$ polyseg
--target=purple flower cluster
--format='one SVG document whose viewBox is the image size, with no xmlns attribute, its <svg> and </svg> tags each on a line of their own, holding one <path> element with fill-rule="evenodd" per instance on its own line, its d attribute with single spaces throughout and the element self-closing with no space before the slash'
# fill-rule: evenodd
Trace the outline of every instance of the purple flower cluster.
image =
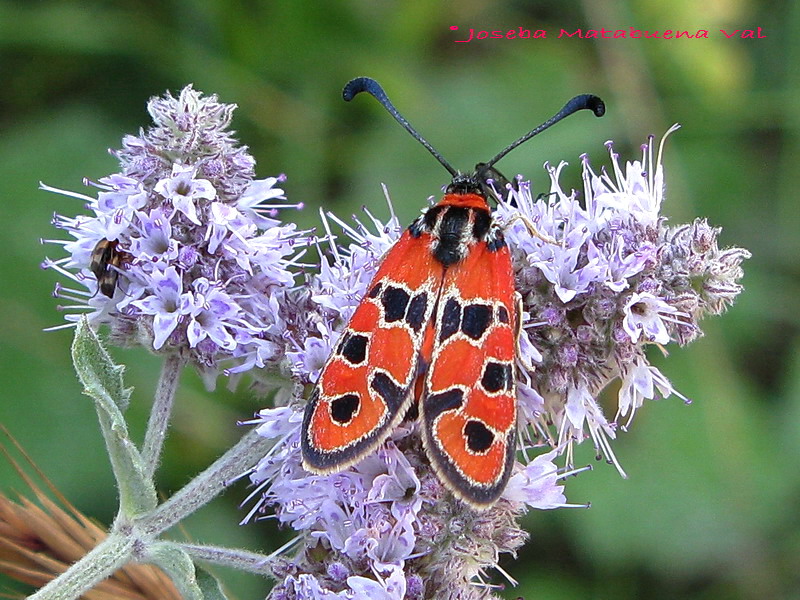
<svg viewBox="0 0 800 600">
<path fill-rule="evenodd" d="M 151 99 L 147 107 L 155 125 L 135 136 L 125 136 L 120 150 L 111 152 L 120 160 L 121 172 L 85 184 L 95 188 L 97 197 L 41 186 L 45 189 L 82 200 L 90 214 L 73 217 L 55 215 L 54 226 L 67 232 L 73 240 L 46 240 L 63 246 L 68 256 L 42 263 L 70 279 L 69 286 L 57 285 L 55 295 L 71 302 L 63 308 L 69 327 L 84 313 L 94 325 L 109 324 L 113 340 L 122 345 L 140 344 L 160 352 L 181 352 L 213 381 L 222 361 L 233 374 L 284 360 L 288 297 L 296 283 L 293 270 L 309 241 L 293 224 L 283 224 L 276 218 L 279 208 L 301 207 L 284 203 L 283 176 L 254 180 L 255 161 L 244 146 L 238 145 L 229 128 L 235 105 L 219 103 L 216 96 L 204 96 L 189 85 L 177 95 Z M 98 286 L 98 280 L 110 277 L 114 283 L 110 291 Z M 98 251 L 108 247 L 112 259 L 98 262 Z"/>
<path fill-rule="evenodd" d="M 454 499 L 435 476 L 422 448 L 416 424 L 402 425 L 379 451 L 345 472 L 324 476 L 308 474 L 301 466 L 299 440 L 303 399 L 286 400 L 281 407 L 262 411 L 256 420 L 261 434 L 276 441 L 272 450 L 251 473 L 254 506 L 246 519 L 273 518 L 297 531 L 297 552 L 280 551 L 273 565 L 277 583 L 270 600 L 391 599 L 481 599 L 494 597 L 487 571 L 500 569 L 497 558 L 504 553 L 514 554 L 527 537 L 516 522 L 530 508 L 568 507 L 560 480 L 572 472 L 572 445 L 590 437 L 597 450 L 618 466 L 610 445 L 621 417 L 628 423 L 643 400 L 677 393 L 663 374 L 647 362 L 645 347 L 674 341 L 683 344 L 700 335 L 699 318 L 722 311 L 740 291 L 741 262 L 750 255 L 743 249 L 718 250 L 718 231 L 700 220 L 685 226 L 667 227 L 660 212 L 665 187 L 660 155 L 655 156 L 652 140 L 643 147 L 643 160 L 628 163 L 623 172 L 616 154 L 611 153 L 613 174 L 594 172 L 584 157 L 584 203 L 562 189 L 558 180 L 564 164 L 548 169 L 551 193 L 535 199 L 529 183 L 521 180 L 498 207 L 496 217 L 506 224 L 505 235 L 513 254 L 516 282 L 524 307 L 518 366 L 520 453 L 510 482 L 496 505 L 478 512 Z M 386 225 L 370 216 L 371 228 L 359 223 L 353 229 L 330 215 L 324 218 L 329 257 L 310 281 L 306 335 L 288 354 L 294 375 L 302 383 L 314 382 L 338 336 L 365 291 L 384 253 L 401 233 L 394 216 Z M 621 381 L 616 415 L 609 421 L 597 401 L 598 394 L 616 378 Z M 330 230 L 328 217 L 354 242 L 345 247 Z M 566 454 L 567 467 L 559 469 L 553 462 L 559 454 Z M 551 446 L 550 451 L 528 459 L 541 446 Z"/>
<path fill-rule="evenodd" d="M 660 213 L 665 188 L 661 157 L 663 139 L 656 154 L 652 138 L 643 147 L 643 159 L 626 163 L 624 170 L 609 141 L 612 172 L 594 173 L 587 158 L 583 156 L 583 202 L 575 191 L 565 193 L 558 181 L 565 162 L 554 168 L 546 165 L 551 181 L 549 193 L 534 199 L 529 182 L 521 182 L 498 207 L 497 216 L 507 224 L 506 237 L 512 250 L 518 290 L 522 296 L 524 306 L 519 385 L 531 431 L 571 454 L 571 444 L 590 437 L 598 451 L 619 467 L 609 443 L 622 417 L 626 428 L 645 399 L 678 395 L 666 377 L 646 360 L 647 345 L 662 346 L 672 341 L 684 344 L 700 336 L 699 320 L 707 314 L 718 314 L 731 304 L 742 289 L 737 282 L 742 275 L 741 262 L 751 255 L 742 248 L 718 249 L 718 230 L 699 219 L 689 225 L 668 227 Z M 616 378 L 621 381 L 615 417 L 610 422 L 598 404 L 597 395 Z"/>
<path fill-rule="evenodd" d="M 497 568 L 500 553 L 515 553 L 528 536 L 517 524 L 518 517 L 530 507 L 545 509 L 567 506 L 560 479 L 568 475 L 553 464 L 556 452 L 541 455 L 525 466 L 517 465 L 503 498 L 489 510 L 475 512 L 454 501 L 438 479 L 425 456 L 414 424 L 395 429 L 389 441 L 377 452 L 346 471 L 331 475 L 313 475 L 302 469 L 300 451 L 301 408 L 286 406 L 259 412 L 259 434 L 277 441 L 272 449 L 251 474 L 257 501 L 245 520 L 271 517 L 299 532 L 289 545 L 300 544 L 302 549 L 293 559 L 277 558 L 272 570 L 279 583 L 271 592 L 270 600 L 367 600 L 421 600 L 425 598 L 485 598 L 489 585 L 485 580 L 487 568 Z"/>
</svg>

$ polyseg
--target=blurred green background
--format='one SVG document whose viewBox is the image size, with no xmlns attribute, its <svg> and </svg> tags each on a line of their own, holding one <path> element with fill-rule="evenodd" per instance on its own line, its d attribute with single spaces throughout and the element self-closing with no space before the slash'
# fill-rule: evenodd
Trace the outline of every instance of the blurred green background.
<svg viewBox="0 0 800 600">
<path fill-rule="evenodd" d="M 122 135 L 149 124 L 145 100 L 188 84 L 240 106 L 233 124 L 258 161 L 259 177 L 286 172 L 288 197 L 309 207 L 296 218 L 305 226 L 316 225 L 318 205 L 347 216 L 365 204 L 383 218 L 387 213 L 379 183 L 387 183 L 402 221 L 408 223 L 448 179 L 445 171 L 368 97 L 345 105 L 339 93 L 346 80 L 362 74 L 378 79 L 407 118 L 457 167 L 468 168 L 490 156 L 559 108 L 572 95 L 588 91 L 604 97 L 609 109 L 604 120 L 578 114 L 512 154 L 498 165 L 507 176 L 523 173 L 546 186 L 542 162 L 571 161 L 564 184 L 580 186 L 579 154 L 589 152 L 596 167 L 607 162 L 603 142 L 613 138 L 623 156 L 634 157 L 649 133 L 659 136 L 676 120 L 684 127 L 668 141 L 666 214 L 674 224 L 702 215 L 723 228 L 722 243 L 750 248 L 742 298 L 727 315 L 704 322 L 707 337 L 656 362 L 679 390 L 696 401 L 689 407 L 677 398 L 646 405 L 615 447 L 630 479 L 603 464 L 567 484 L 571 502 L 592 502 L 592 509 L 532 513 L 525 521 L 533 536 L 518 559 L 503 564 L 521 583 L 504 597 L 542 600 L 664 598 L 722 599 L 800 598 L 800 425 L 800 347 L 798 333 L 800 213 L 796 191 L 800 186 L 800 3 L 748 0 L 653 2 L 648 0 L 522 1 L 304 1 L 0 1 L 0 217 L 2 342 L 0 418 L 58 486 L 82 511 L 109 524 L 117 501 L 92 403 L 80 394 L 69 360 L 70 331 L 43 333 L 42 328 L 61 322 L 50 294 L 57 277 L 37 267 L 44 255 L 58 256 L 58 247 L 38 245 L 38 239 L 58 236 L 49 224 L 52 213 L 80 213 L 80 202 L 37 190 L 37 182 L 80 191 L 83 176 L 95 179 L 118 170 L 105 148 L 117 148 Z M 232 444 L 241 433 L 235 421 L 248 418 L 262 403 L 245 390 L 206 392 L 195 375 L 186 373 L 158 482 L 168 496 Z M 287 537 L 264 524 L 238 527 L 246 487 L 239 485 L 186 523 L 186 534 L 201 542 L 245 545 L 268 553 Z M 134 433 L 140 440 L 159 365 L 143 351 L 115 351 L 137 391 L 129 413 Z M 561 28 L 709 29 L 709 39 L 557 39 Z M 468 29 L 515 29 L 547 29 L 547 39 L 460 42 Z M 220 573 L 239 600 L 263 597 L 269 584 L 254 577 Z M 0 481 L 5 492 L 25 489 L 6 464 L 0 464 Z M 718 30 L 754 30 L 760 26 L 764 39 L 727 38 Z M 578 463 L 594 461 L 588 444 L 578 452 Z M 26 590 L 0 577 L 0 592 Z"/>
</svg>

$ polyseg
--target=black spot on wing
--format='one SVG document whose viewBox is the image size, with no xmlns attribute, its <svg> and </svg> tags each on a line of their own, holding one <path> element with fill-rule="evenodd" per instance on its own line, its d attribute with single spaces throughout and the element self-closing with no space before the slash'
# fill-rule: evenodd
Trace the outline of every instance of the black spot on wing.
<svg viewBox="0 0 800 600">
<path fill-rule="evenodd" d="M 464 432 L 467 442 L 467 447 L 474 453 L 484 453 L 489 449 L 494 441 L 495 437 L 494 433 L 486 427 L 483 422 L 476 420 L 469 420 L 464 427 Z"/>
<path fill-rule="evenodd" d="M 384 317 L 387 322 L 394 322 L 402 319 L 405 315 L 410 299 L 408 292 L 398 287 L 388 286 L 381 296 L 381 300 L 384 310 Z"/>
<path fill-rule="evenodd" d="M 354 394 L 348 394 L 335 398 L 330 403 L 330 410 L 331 418 L 336 422 L 343 425 L 349 424 L 358 409 L 360 405 L 360 400 L 358 396 Z"/>
<path fill-rule="evenodd" d="M 394 414 L 399 408 L 406 396 L 406 389 L 397 384 L 388 376 L 384 373 L 379 371 L 373 375 L 370 386 L 381 398 L 386 404 L 390 414 Z"/>
<path fill-rule="evenodd" d="M 428 303 L 428 294 L 425 292 L 421 292 L 413 297 L 408 307 L 406 318 L 406 322 L 411 326 L 414 331 L 419 332 L 425 319 Z"/>
<path fill-rule="evenodd" d="M 459 330 L 461 323 L 461 307 L 457 300 L 451 297 L 446 302 L 442 313 L 440 325 L 439 341 L 443 342 Z"/>
<path fill-rule="evenodd" d="M 458 388 L 454 388 L 440 393 L 432 394 L 424 398 L 424 411 L 427 419 L 433 420 L 439 415 L 444 412 L 460 408 L 464 401 L 464 391 Z"/>
<path fill-rule="evenodd" d="M 380 293 L 382 288 L 382 284 L 383 283 L 379 282 L 371 288 L 368 294 L 369 298 L 374 298 L 378 296 Z"/>
<path fill-rule="evenodd" d="M 507 363 L 487 362 L 484 368 L 481 384 L 486 391 L 492 393 L 505 389 L 510 389 L 512 381 L 512 365 Z"/>
<path fill-rule="evenodd" d="M 339 354 L 352 364 L 359 365 L 365 360 L 368 340 L 367 336 L 359 334 L 348 334 L 346 339 L 342 345 Z"/>
<path fill-rule="evenodd" d="M 479 340 L 491 324 L 492 312 L 492 307 L 482 304 L 471 304 L 464 307 L 461 329 L 465 335 L 475 340 Z"/>
</svg>

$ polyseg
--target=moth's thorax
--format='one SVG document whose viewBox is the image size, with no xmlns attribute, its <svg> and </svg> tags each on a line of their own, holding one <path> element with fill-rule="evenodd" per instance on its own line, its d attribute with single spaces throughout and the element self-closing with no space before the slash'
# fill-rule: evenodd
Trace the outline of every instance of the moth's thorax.
<svg viewBox="0 0 800 600">
<path fill-rule="evenodd" d="M 482 195 L 474 193 L 447 193 L 436 206 L 450 206 L 481 210 L 489 214 L 490 210 L 486 197 Z"/>
<path fill-rule="evenodd" d="M 409 231 L 414 238 L 428 235 L 431 254 L 442 264 L 447 267 L 462 261 L 468 254 L 472 246 L 477 243 L 486 242 L 490 250 L 495 251 L 505 245 L 502 234 L 498 226 L 494 223 L 486 198 L 481 195 L 473 193 L 447 193 L 439 203 L 430 208 L 409 226 Z"/>
</svg>

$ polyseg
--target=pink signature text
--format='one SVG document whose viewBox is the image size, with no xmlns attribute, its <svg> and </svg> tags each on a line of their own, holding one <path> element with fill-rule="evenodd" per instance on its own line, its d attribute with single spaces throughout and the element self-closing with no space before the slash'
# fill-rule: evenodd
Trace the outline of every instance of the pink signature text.
<svg viewBox="0 0 800 600">
<path fill-rule="evenodd" d="M 599 39 L 640 38 L 676 39 L 684 38 L 688 39 L 709 38 L 711 34 L 709 30 L 704 29 L 690 30 L 643 30 L 632 27 L 617 29 L 580 29 L 571 30 L 560 28 L 558 32 L 541 29 L 528 29 L 521 27 L 507 30 L 477 30 L 471 27 L 467 33 L 460 34 L 466 39 L 454 39 L 455 43 L 468 43 L 476 40 L 497 39 L 542 39 L 550 37 L 562 38 Z M 720 34 L 727 38 L 767 38 L 761 27 L 755 29 L 737 29 L 731 30 L 719 29 Z M 450 30 L 455 31 L 461 30 L 458 26 L 450 26 Z"/>
</svg>

